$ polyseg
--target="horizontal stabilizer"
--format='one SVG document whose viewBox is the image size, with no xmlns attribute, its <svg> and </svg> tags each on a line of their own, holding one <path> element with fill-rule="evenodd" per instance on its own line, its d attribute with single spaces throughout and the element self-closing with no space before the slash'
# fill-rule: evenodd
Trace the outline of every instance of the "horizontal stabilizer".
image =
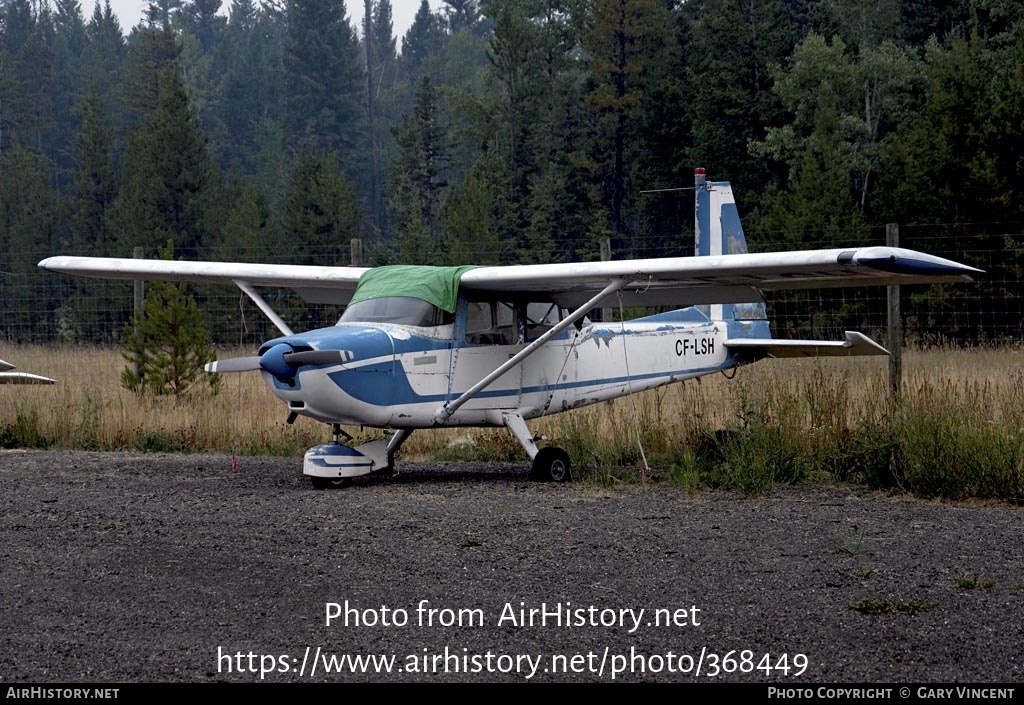
<svg viewBox="0 0 1024 705">
<path fill-rule="evenodd" d="M 214 361 L 206 364 L 204 370 L 209 373 L 230 373 L 255 371 L 260 369 L 260 357 L 256 356 L 248 356 Z"/>
<path fill-rule="evenodd" d="M 742 338 L 725 340 L 725 347 L 732 349 L 744 349 L 762 351 L 765 355 L 777 358 L 812 357 L 835 357 L 877 355 L 889 355 L 887 350 L 860 332 L 845 331 L 846 341 L 783 340 L 775 339 L 756 339 Z"/>
<path fill-rule="evenodd" d="M 55 384 L 55 380 L 38 375 L 28 373 L 6 372 L 0 372 L 0 384 Z"/>
</svg>

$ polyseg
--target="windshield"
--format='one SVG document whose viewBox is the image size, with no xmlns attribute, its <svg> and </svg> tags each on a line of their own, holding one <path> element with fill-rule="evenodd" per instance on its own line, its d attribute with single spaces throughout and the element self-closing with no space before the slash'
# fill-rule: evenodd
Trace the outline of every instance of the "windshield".
<svg viewBox="0 0 1024 705">
<path fill-rule="evenodd" d="M 413 297 L 378 297 L 357 302 L 348 306 L 338 322 L 375 322 L 424 327 L 445 325 L 452 322 L 453 315 L 421 299 Z"/>
</svg>

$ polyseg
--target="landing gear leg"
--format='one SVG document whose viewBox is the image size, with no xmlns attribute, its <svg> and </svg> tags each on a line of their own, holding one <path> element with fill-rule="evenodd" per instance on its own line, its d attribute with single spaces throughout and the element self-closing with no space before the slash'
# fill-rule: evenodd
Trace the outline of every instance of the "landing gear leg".
<svg viewBox="0 0 1024 705">
<path fill-rule="evenodd" d="M 545 481 L 564 482 L 571 479 L 571 464 L 569 455 L 562 449 L 549 446 L 539 450 L 522 417 L 517 414 L 504 414 L 503 419 L 504 424 L 520 443 L 533 462 L 531 470 L 531 479 Z"/>
</svg>

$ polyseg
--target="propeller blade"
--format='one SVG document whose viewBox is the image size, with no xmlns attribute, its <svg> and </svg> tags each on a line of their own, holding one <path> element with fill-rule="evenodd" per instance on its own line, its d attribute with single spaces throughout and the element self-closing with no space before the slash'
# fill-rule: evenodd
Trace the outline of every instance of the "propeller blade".
<svg viewBox="0 0 1024 705">
<path fill-rule="evenodd" d="M 354 358 L 354 352 L 347 350 L 314 350 L 312 351 L 305 351 L 285 353 L 283 357 L 288 364 L 297 366 L 304 365 L 321 365 L 342 363 L 350 361 Z"/>
<path fill-rule="evenodd" d="M 0 371 L 4 371 L 11 370 L 15 369 L 15 366 L 0 359 Z"/>
<path fill-rule="evenodd" d="M 232 358 L 210 362 L 205 365 L 205 371 L 211 373 L 230 373 L 254 371 L 261 369 L 259 356 L 250 356 L 246 357 Z"/>
</svg>

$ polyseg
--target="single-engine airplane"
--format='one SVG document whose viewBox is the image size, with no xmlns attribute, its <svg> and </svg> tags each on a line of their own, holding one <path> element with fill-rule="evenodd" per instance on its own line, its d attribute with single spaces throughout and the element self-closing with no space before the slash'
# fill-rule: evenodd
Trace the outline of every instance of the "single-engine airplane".
<svg viewBox="0 0 1024 705">
<path fill-rule="evenodd" d="M 55 380 L 42 376 L 30 373 L 14 372 L 15 366 L 0 359 L 0 384 L 54 384 Z"/>
<path fill-rule="evenodd" d="M 695 171 L 696 257 L 533 265 L 444 267 L 398 266 L 359 268 L 51 256 L 38 265 L 45 270 L 90 277 L 235 283 L 284 334 L 261 345 L 256 356 L 219 360 L 206 366 L 209 373 L 260 371 L 271 391 L 287 404 L 290 422 L 301 414 L 334 426 L 334 442 L 312 448 L 305 454 L 303 471 L 318 489 L 392 466 L 396 451 L 414 430 L 448 426 L 506 427 L 529 455 L 534 478 L 561 482 L 570 478 L 570 457 L 554 445 L 539 448 L 525 421 L 675 382 L 729 369 L 767 357 L 885 355 L 888 351 L 860 333 L 847 332 L 843 341 L 773 340 L 760 290 L 967 281 L 981 270 L 904 248 L 873 247 L 749 254 L 729 182 L 710 182 L 699 168 Z M 295 334 L 256 291 L 259 286 L 292 288 L 308 302 L 348 305 L 338 323 L 326 328 Z M 606 306 L 676 306 L 669 312 L 618 322 L 590 322 L 587 312 Z M 342 423 L 393 429 L 393 436 L 353 447 L 342 442 Z"/>
</svg>

